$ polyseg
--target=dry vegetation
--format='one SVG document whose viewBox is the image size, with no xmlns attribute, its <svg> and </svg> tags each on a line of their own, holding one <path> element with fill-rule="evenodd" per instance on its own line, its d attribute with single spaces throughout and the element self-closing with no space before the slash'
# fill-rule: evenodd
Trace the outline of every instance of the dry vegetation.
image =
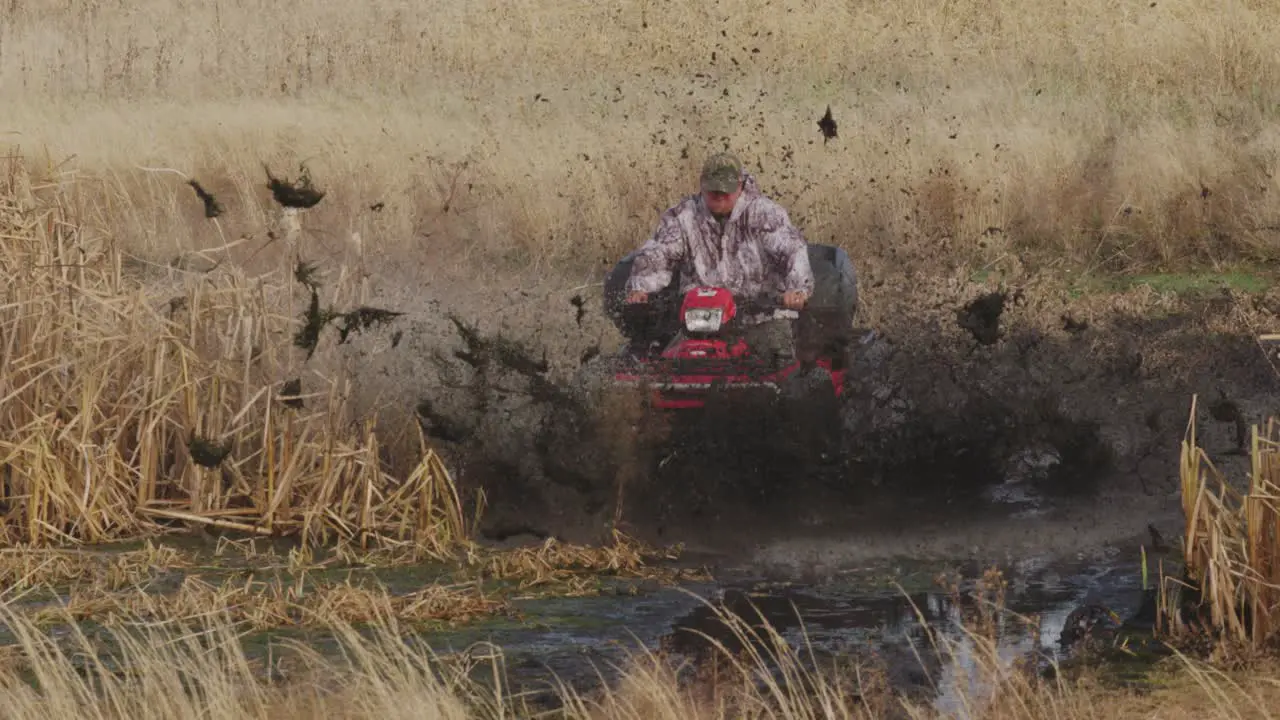
<svg viewBox="0 0 1280 720">
<path fill-rule="evenodd" d="M 393 615 L 377 617 L 371 634 L 362 634 L 337 617 L 326 624 L 340 642 L 341 653 L 324 655 L 305 643 L 282 640 L 268 660 L 247 656 L 227 613 L 214 613 L 187 621 L 117 629 L 92 635 L 49 636 L 24 618 L 6 613 L 5 623 L 18 639 L 0 665 L 0 713 L 7 717 L 208 718 L 379 717 L 432 717 L 699 718 L 806 718 L 939 717 L 927 703 L 901 701 L 888 693 L 876 665 L 824 669 L 773 631 L 730 616 L 722 617 L 747 651 L 733 654 L 720 645 L 716 673 L 692 677 L 658 654 L 636 653 L 624 666 L 626 672 L 617 686 L 585 694 L 564 685 L 555 690 L 562 710 L 548 713 L 543 702 L 531 703 L 528 692 L 508 685 L 502 655 L 480 645 L 456 656 L 438 656 L 406 634 Z M 1267 675 L 1268 667 L 1229 675 L 1182 656 L 1145 692 L 1110 689 L 1088 676 L 1078 680 L 1043 680 L 1002 659 L 987 634 L 971 632 L 973 679 L 986 691 L 959 699 L 966 717 L 996 719 L 1058 717 L 1265 718 L 1280 696 L 1280 685 Z M 930 650 L 946 657 L 955 648 L 941 643 Z"/>
<path fill-rule="evenodd" d="M 1212 639 L 1220 655 L 1231 656 L 1243 650 L 1251 654 L 1275 649 L 1280 623 L 1280 461 L 1280 427 L 1273 417 L 1261 432 L 1254 426 L 1251 449 L 1252 469 L 1243 489 L 1222 475 L 1196 443 L 1194 414 L 1182 452 L 1182 498 L 1186 528 L 1183 544 L 1187 569 L 1182 579 L 1165 579 L 1164 601 L 1172 635 Z"/>
<path fill-rule="evenodd" d="M 646 566 L 658 553 L 621 538 L 603 549 L 555 544 L 507 554 L 477 549 L 450 473 L 420 436 L 410 471 L 395 473 L 369 419 L 349 416 L 342 380 L 321 396 L 289 397 L 305 358 L 291 342 L 304 295 L 295 281 L 298 216 L 272 204 L 262 164 L 287 175 L 304 163 L 327 195 L 308 215 L 310 252 L 341 268 L 334 293 L 358 300 L 372 271 L 421 282 L 455 270 L 491 281 L 514 271 L 582 271 L 638 242 L 687 184 L 704 152 L 725 144 L 740 150 L 815 240 L 846 245 L 863 267 L 974 260 L 1011 264 L 1053 257 L 1102 268 L 1268 260 L 1280 245 L 1277 5 L 1245 0 L 1205 8 L 1188 0 L 913 4 L 689 4 L 438 4 L 219 1 L 180 7 L 172 0 L 8 4 L 0 33 L 0 134 L 15 149 L 0 184 L 0 542 L 36 545 L 130 537 L 193 525 L 342 542 L 341 557 L 374 563 L 452 558 L 477 577 L 515 579 L 518 590 L 588 591 L 592 572 L 673 579 Z M 5 618 L 20 642 L 0 657 L 0 715 L 18 717 L 273 717 L 504 716 L 511 703 L 401 641 L 399 620 L 461 620 L 506 608 L 473 580 L 401 596 L 359 585 L 188 581 L 163 597 L 128 589 L 183 560 L 151 546 L 109 559 L 25 548 L 0 558 L 0 582 L 14 590 L 79 581 L 63 606 Z M 1192 432 L 1183 456 L 1187 567 L 1207 604 L 1195 607 L 1164 578 L 1165 627 L 1174 637 L 1209 639 L 1216 648 L 1266 650 L 1274 641 L 1280 577 L 1276 427 L 1254 441 L 1254 471 L 1247 494 L 1205 474 Z M 776 656 L 722 657 L 728 680 L 685 686 L 660 657 L 639 657 L 619 687 L 589 698 L 566 697 L 572 718 L 875 717 L 900 703 L 881 689 L 874 671 L 811 674 L 800 655 L 768 631 L 757 642 Z M 974 701 L 977 718 L 1266 716 L 1280 695 L 1264 668 L 1235 680 L 1183 657 L 1169 686 L 1146 695 L 1038 679 L 999 660 L 993 640 L 973 632 L 989 694 Z M 303 623 L 333 627 L 349 645 L 344 663 L 295 647 L 303 671 L 283 686 L 264 681 L 237 641 L 238 629 Z M 42 634 L 46 622 L 126 617 L 134 627 L 115 639 L 126 674 L 83 672 L 102 648 L 80 634 L 70 649 Z M 220 272 L 142 287 L 142 269 L 174 260 L 219 264 Z M 180 177 L 196 177 L 223 208 L 212 219 Z M 824 143 L 815 123 L 830 104 L 840 135 Z M 360 638 L 346 623 L 386 623 L 374 640 Z M 772 662 L 792 682 L 770 683 L 763 669 Z"/>
<path fill-rule="evenodd" d="M 191 566 L 188 558 L 174 548 L 156 545 L 147 540 L 141 549 L 130 551 L 91 551 L 60 548 L 8 547 L 0 550 L 0 585 L 11 600 L 16 594 L 38 587 L 60 588 L 73 584 L 86 584 L 112 590 L 135 586 L 163 572 L 182 569 Z"/>
<path fill-rule="evenodd" d="M 981 257 L 1015 265 L 1033 250 L 1099 267 L 1270 259 L 1280 240 L 1280 182 L 1276 176 L 1280 9 L 1260 0 L 1125 2 L 1114 0 L 862 4 L 821 0 L 783 5 L 764 0 L 724 5 L 701 3 L 340 3 L 310 0 L 283 5 L 237 0 L 181 5 L 170 0 L 11 4 L 0 34 L 0 132 L 56 177 L 86 177 L 75 211 L 87 227 L 124 239 L 130 249 L 156 258 L 224 243 L 180 178 L 137 168 L 175 168 L 200 179 L 224 203 L 224 237 L 259 236 L 273 216 L 261 164 L 282 172 L 305 160 L 328 195 L 317 209 L 318 245 L 334 259 L 358 254 L 416 281 L 438 276 L 452 259 L 464 273 L 499 279 L 513 270 L 583 269 L 636 243 L 651 229 L 657 212 L 686 190 L 703 153 L 725 143 L 740 150 L 815 240 L 841 242 L 866 268 Z M 839 125 L 839 136 L 825 143 L 816 123 L 829 104 Z"/>
<path fill-rule="evenodd" d="M 4 476 L 0 510 L 0 533 L 7 542 L 100 541 L 159 530 L 162 522 L 177 520 L 250 532 L 300 534 L 310 539 L 385 537 L 445 554 L 468 533 L 451 477 L 431 448 L 422 445 L 418 465 L 405 477 L 389 478 L 376 436 L 368 427 L 345 417 L 340 395 L 319 402 L 287 397 L 288 372 L 297 372 L 296 348 L 288 342 L 296 319 L 275 313 L 287 303 L 291 283 L 236 272 L 186 283 L 178 294 L 163 299 L 125 279 L 116 245 L 87 239 L 69 219 L 58 187 L 32 185 L 15 161 L 0 188 L 0 270 L 7 279 L 0 316 L 0 429 L 0 469 Z"/>
<path fill-rule="evenodd" d="M 477 582 L 454 585 L 429 584 L 413 592 L 393 594 L 378 582 L 314 581 L 303 574 L 287 579 L 278 575 L 269 581 L 234 578 L 215 584 L 196 576 L 185 578 L 173 592 L 159 593 L 141 587 L 122 591 L 96 586 L 78 586 L 57 603 L 40 606 L 25 613 L 32 623 L 42 626 L 70 621 L 90 621 L 112 627 L 122 624 L 187 622 L 210 616 L 221 616 L 247 630 L 262 631 L 295 626 L 312 627 L 334 623 L 365 623 L 393 617 L 408 626 L 463 623 L 511 610 L 503 600 L 485 594 Z"/>
</svg>

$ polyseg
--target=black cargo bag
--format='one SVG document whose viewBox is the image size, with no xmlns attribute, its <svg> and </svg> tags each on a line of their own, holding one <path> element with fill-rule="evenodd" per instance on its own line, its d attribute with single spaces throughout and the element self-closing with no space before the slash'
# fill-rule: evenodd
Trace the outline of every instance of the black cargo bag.
<svg viewBox="0 0 1280 720">
<path fill-rule="evenodd" d="M 847 354 L 853 331 L 853 322 L 858 308 L 858 298 L 856 274 L 851 260 L 844 250 L 836 246 L 810 243 L 808 247 L 808 255 L 815 282 L 814 292 L 796 324 L 797 349 L 803 357 L 811 357 L 815 354 L 832 357 L 840 364 L 847 361 Z"/>
</svg>

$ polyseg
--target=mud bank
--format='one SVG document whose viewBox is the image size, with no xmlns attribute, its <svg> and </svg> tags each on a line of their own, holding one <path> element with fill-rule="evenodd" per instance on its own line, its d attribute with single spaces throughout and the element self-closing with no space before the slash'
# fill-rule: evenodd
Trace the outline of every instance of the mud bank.
<svg viewBox="0 0 1280 720">
<path fill-rule="evenodd" d="M 1158 293 L 1149 286 L 1082 292 L 1054 278 L 1028 278 L 1003 294 L 994 285 L 939 275 L 871 278 L 864 281 L 858 324 L 869 331 L 857 352 L 844 409 L 846 454 L 838 469 L 817 482 L 792 466 L 770 465 L 768 452 L 726 472 L 723 459 L 759 449 L 760 418 L 739 417 L 740 440 L 717 459 L 706 447 L 685 467 L 666 456 L 637 470 L 606 459 L 619 439 L 630 440 L 644 427 L 620 411 L 585 414 L 566 393 L 574 374 L 590 359 L 615 351 L 621 340 L 601 313 L 598 277 L 578 282 L 515 278 L 502 289 L 444 282 L 412 287 L 387 274 L 373 289 L 371 303 L 404 312 L 384 329 L 349 339 L 335 353 L 352 382 L 356 412 L 374 408 L 389 431 L 421 427 L 451 459 L 463 486 L 486 494 L 485 534 L 494 539 L 523 534 L 589 541 L 600 536 L 615 518 L 619 477 L 627 476 L 621 519 L 637 536 L 664 541 L 686 540 L 734 552 L 753 549 L 765 538 L 906 523 L 920 529 L 921 517 L 967 517 L 979 527 L 992 503 L 1015 502 L 1032 516 L 1046 497 L 1058 508 L 1122 514 L 1096 537 L 1129 535 L 1176 509 L 1177 456 L 1194 394 L 1199 396 L 1199 440 L 1229 472 L 1243 463 L 1248 424 L 1262 422 L 1280 399 L 1272 362 L 1255 337 L 1279 325 L 1280 292 Z M 579 438 L 575 451 L 551 455 L 546 441 L 553 431 Z M 755 468 L 755 483 L 785 490 L 755 502 L 742 467 Z M 721 480 L 696 503 L 679 493 L 717 475 Z"/>
</svg>

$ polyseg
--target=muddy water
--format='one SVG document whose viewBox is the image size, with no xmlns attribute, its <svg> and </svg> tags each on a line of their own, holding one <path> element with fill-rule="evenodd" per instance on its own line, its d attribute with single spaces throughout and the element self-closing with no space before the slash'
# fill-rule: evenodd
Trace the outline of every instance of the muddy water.
<svg viewBox="0 0 1280 720">
<path fill-rule="evenodd" d="M 460 650 L 482 640 L 502 646 L 514 680 L 536 684 L 555 676 L 578 684 L 595 684 L 597 670 L 608 679 L 612 666 L 636 650 L 662 648 L 694 661 L 707 649 L 702 633 L 733 647 L 734 640 L 711 607 L 723 607 L 754 623 L 756 610 L 795 648 L 811 648 L 815 658 L 867 659 L 872 651 L 887 663 L 889 681 L 902 691 L 931 694 L 940 708 L 958 712 L 962 696 L 972 697 L 976 689 L 965 678 L 975 678 L 961 617 L 975 605 L 969 601 L 972 582 L 962 583 L 958 594 L 944 590 L 934 580 L 938 572 L 977 578 L 983 569 L 977 566 L 914 563 L 906 560 L 843 570 L 817 582 L 764 579 L 747 567 L 721 568 L 716 582 L 679 588 L 640 589 L 634 594 L 528 601 L 520 606 L 528 617 L 527 625 L 475 629 L 440 635 L 430 640 L 435 648 Z M 1142 599 L 1140 567 L 1136 548 L 1113 547 L 1076 561 L 1038 562 L 1032 559 L 1006 571 L 1005 607 L 1014 614 L 1040 619 L 1038 629 L 1007 617 L 1001 626 L 1000 645 L 1004 661 L 1040 654 L 1043 662 L 1066 656 L 1058 641 L 1069 613 L 1086 604 L 1100 604 L 1127 618 L 1137 611 Z M 941 635 L 950 651 L 939 653 L 922 627 L 922 620 Z"/>
</svg>

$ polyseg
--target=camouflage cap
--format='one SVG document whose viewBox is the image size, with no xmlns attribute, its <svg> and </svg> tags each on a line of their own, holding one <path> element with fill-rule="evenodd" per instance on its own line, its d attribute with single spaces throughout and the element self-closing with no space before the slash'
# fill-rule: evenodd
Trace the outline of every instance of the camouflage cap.
<svg viewBox="0 0 1280 720">
<path fill-rule="evenodd" d="M 726 152 L 713 155 L 706 160 L 701 175 L 701 186 L 703 190 L 731 193 L 737 190 L 740 182 L 743 168 L 741 161 L 734 155 Z"/>
</svg>

